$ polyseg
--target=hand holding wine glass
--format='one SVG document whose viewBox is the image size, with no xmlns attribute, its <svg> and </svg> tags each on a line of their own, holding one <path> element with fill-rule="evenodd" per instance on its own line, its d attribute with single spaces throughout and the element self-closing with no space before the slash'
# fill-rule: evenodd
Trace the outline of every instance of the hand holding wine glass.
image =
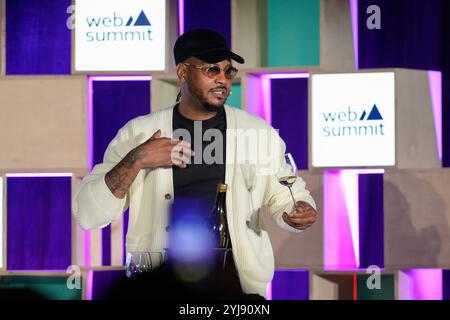
<svg viewBox="0 0 450 320">
<path fill-rule="evenodd" d="M 293 201 L 294 205 L 292 212 L 288 214 L 284 212 L 282 217 L 285 222 L 292 227 L 301 230 L 303 230 L 311 226 L 316 220 L 317 213 L 315 209 L 310 206 L 307 202 L 303 201 L 296 201 L 292 191 L 292 187 L 297 179 L 297 166 L 294 159 L 290 153 L 285 153 L 285 163 L 283 163 L 277 175 L 278 182 L 284 186 L 288 187 Z"/>
<path fill-rule="evenodd" d="M 285 159 L 286 163 L 282 166 L 277 175 L 277 178 L 280 184 L 284 186 L 288 187 L 291 194 L 292 199 L 294 203 L 294 210 L 296 207 L 296 202 L 294 196 L 292 192 L 292 186 L 295 182 L 297 178 L 297 167 L 295 161 L 290 153 L 286 153 L 285 155 Z"/>
</svg>

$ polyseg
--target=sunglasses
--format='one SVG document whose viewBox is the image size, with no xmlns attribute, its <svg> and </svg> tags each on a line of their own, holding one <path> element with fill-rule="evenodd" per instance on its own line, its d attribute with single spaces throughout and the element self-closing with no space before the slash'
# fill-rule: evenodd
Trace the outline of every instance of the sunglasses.
<svg viewBox="0 0 450 320">
<path fill-rule="evenodd" d="M 239 70 L 232 66 L 229 66 L 224 69 L 223 69 L 216 65 L 211 65 L 199 66 L 187 63 L 182 63 L 185 65 L 193 67 L 196 69 L 200 70 L 203 74 L 210 78 L 214 78 L 220 75 L 221 71 L 223 70 L 227 79 L 233 79 L 237 75 L 238 71 Z"/>
</svg>

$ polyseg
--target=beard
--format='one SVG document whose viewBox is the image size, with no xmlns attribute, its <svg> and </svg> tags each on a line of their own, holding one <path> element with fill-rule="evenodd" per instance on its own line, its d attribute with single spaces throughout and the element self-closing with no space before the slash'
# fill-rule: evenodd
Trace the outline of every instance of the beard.
<svg viewBox="0 0 450 320">
<path fill-rule="evenodd" d="M 225 98 L 223 103 L 219 104 L 212 104 L 207 101 L 206 97 L 202 94 L 200 90 L 194 86 L 191 82 L 188 82 L 188 89 L 192 97 L 194 97 L 205 110 L 205 111 L 212 112 L 216 112 L 223 108 L 225 103 L 226 103 L 227 97 L 226 100 Z"/>
</svg>

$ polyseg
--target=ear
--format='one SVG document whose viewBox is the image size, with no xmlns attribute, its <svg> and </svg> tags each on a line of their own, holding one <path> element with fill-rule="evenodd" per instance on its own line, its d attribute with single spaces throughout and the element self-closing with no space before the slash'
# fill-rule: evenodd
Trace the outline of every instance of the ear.
<svg viewBox="0 0 450 320">
<path fill-rule="evenodd" d="M 185 65 L 181 63 L 179 63 L 176 67 L 177 76 L 178 76 L 181 85 L 185 83 L 186 81 L 187 73 L 187 69 Z"/>
</svg>

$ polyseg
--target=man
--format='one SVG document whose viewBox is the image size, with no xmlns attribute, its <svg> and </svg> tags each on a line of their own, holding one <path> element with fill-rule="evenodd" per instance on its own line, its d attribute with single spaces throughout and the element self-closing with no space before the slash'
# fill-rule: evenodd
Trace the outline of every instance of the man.
<svg viewBox="0 0 450 320">
<path fill-rule="evenodd" d="M 228 226 L 231 240 L 233 256 L 242 289 L 245 293 L 266 296 L 266 287 L 274 275 L 274 256 L 267 232 L 259 227 L 258 212 L 264 205 L 281 227 L 293 232 L 299 232 L 311 226 L 316 220 L 315 203 L 300 176 L 291 188 L 297 203 L 295 211 L 289 189 L 279 183 L 277 177 L 286 165 L 284 158 L 285 145 L 275 130 L 261 119 L 245 112 L 224 105 L 230 93 L 232 79 L 237 73 L 230 60 L 243 63 L 244 59 L 228 49 L 224 38 L 213 30 L 197 29 L 184 34 L 175 42 L 174 53 L 180 87 L 180 99 L 176 105 L 129 121 L 109 144 L 104 156 L 104 162 L 95 166 L 90 174 L 84 178 L 74 198 L 74 214 L 83 228 L 88 229 L 103 227 L 115 220 L 129 207 L 130 216 L 126 240 L 127 252 L 140 251 L 162 251 L 167 248 L 169 212 L 174 200 L 185 198 L 203 199 L 205 209 L 214 202 L 217 184 L 221 182 L 228 185 L 226 201 Z M 242 142 L 242 132 L 257 132 L 256 139 L 249 146 Z M 247 151 L 256 146 L 269 151 L 264 154 L 259 148 L 255 153 Z"/>
</svg>

